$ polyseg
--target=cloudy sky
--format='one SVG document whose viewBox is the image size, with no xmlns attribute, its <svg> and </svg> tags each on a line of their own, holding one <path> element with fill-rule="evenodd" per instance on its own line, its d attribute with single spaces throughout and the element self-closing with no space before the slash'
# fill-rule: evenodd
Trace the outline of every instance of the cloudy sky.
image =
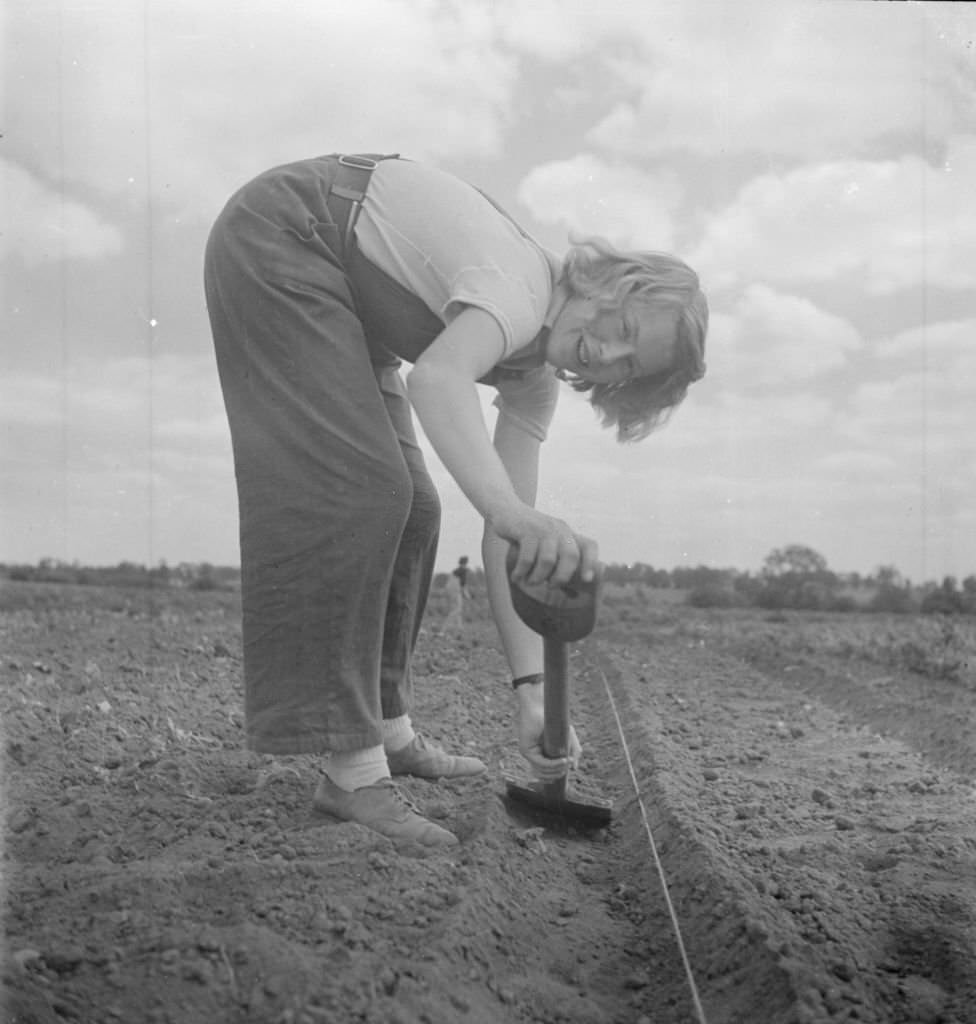
<svg viewBox="0 0 976 1024">
<path fill-rule="evenodd" d="M 14 0 L 3 15 L 2 237 L 0 561 L 34 561 L 45 556 L 96 564 L 202 561 L 237 564 L 237 514 L 231 454 L 202 295 L 202 251 L 209 226 L 228 195 L 248 178 L 276 163 L 338 150 L 388 150 L 439 163 L 493 193 L 545 244 L 562 254 L 573 230 L 602 234 L 622 246 L 672 250 L 698 269 L 713 308 L 706 374 L 666 428 L 638 446 L 619 446 L 567 388 L 544 457 L 540 504 L 598 540 L 606 561 L 758 568 L 771 549 L 795 542 L 815 547 L 835 570 L 869 572 L 893 564 L 914 581 L 976 572 L 976 18 L 970 3 L 583 0 L 93 0 Z M 439 567 L 468 552 L 479 563 L 480 522 L 432 456 L 446 511 Z"/>
</svg>

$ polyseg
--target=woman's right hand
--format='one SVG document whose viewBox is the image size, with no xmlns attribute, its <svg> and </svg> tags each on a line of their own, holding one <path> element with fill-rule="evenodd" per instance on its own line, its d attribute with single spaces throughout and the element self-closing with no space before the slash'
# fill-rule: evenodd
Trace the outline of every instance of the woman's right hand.
<svg viewBox="0 0 976 1024">
<path fill-rule="evenodd" d="M 520 688 L 519 695 L 518 739 L 520 752 L 530 766 L 534 777 L 544 782 L 554 782 L 566 776 L 570 770 L 577 768 L 581 753 L 581 745 L 574 728 L 570 725 L 566 755 L 550 759 L 543 750 L 544 716 L 544 707 L 541 693 L 529 695 L 527 685 Z M 534 684 L 535 689 L 542 690 L 542 684 Z"/>
<path fill-rule="evenodd" d="M 494 532 L 517 547 L 518 556 L 510 575 L 514 583 L 564 585 L 578 572 L 584 582 L 592 579 L 598 568 L 598 546 L 594 540 L 574 532 L 564 521 L 548 515 L 523 504 L 520 509 L 507 516 L 491 521 Z"/>
</svg>

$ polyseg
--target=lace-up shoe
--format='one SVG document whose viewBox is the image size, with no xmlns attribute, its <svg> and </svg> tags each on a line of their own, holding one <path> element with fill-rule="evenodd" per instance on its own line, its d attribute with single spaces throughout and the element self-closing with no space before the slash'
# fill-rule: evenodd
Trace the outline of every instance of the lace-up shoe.
<svg viewBox="0 0 976 1024">
<path fill-rule="evenodd" d="M 343 790 L 326 777 L 319 783 L 313 799 L 314 805 L 318 810 L 345 821 L 353 821 L 389 838 L 397 845 L 416 847 L 426 850 L 447 849 L 458 845 L 459 841 L 455 835 L 422 816 L 407 794 L 389 778 L 375 784 L 351 791 Z"/>
</svg>

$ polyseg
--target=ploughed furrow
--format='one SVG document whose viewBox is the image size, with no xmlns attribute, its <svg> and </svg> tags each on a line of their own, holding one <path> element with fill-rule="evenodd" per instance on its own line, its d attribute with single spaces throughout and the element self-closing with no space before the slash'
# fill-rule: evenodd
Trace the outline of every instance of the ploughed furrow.
<svg viewBox="0 0 976 1024">
<path fill-rule="evenodd" d="M 616 809 L 621 857 L 631 864 L 632 882 L 644 905 L 652 909 L 659 947 L 670 943 L 676 957 L 654 973 L 653 986 L 670 1000 L 688 1005 L 686 1021 L 697 1020 L 690 993 L 694 984 L 708 1024 L 731 1024 L 735 1022 L 787 1024 L 804 1020 L 794 979 L 776 944 L 751 909 L 749 887 L 716 842 L 706 822 L 673 789 L 666 749 L 670 742 L 665 724 L 641 696 L 640 687 L 647 685 L 593 641 L 581 653 L 576 670 L 576 695 L 587 726 L 587 742 L 599 746 L 601 761 L 610 768 L 615 789 L 620 793 Z M 607 680 L 616 706 L 660 865 L 659 872 L 638 803 L 617 725 L 603 681 Z M 680 956 L 676 929 L 680 931 L 691 973 L 690 979 Z M 677 923 L 671 917 L 662 891 L 666 885 Z"/>
<path fill-rule="evenodd" d="M 976 891 L 976 808 L 970 781 L 933 765 L 920 753 L 831 708 L 796 680 L 760 673 L 738 658 L 678 632 L 661 634 L 601 633 L 580 652 L 576 691 L 598 744 L 620 744 L 601 679 L 609 680 L 697 982 L 709 1021 L 869 1021 L 885 1024 L 976 1021 Z M 635 865 L 646 859 L 645 874 L 654 872 L 648 840 L 638 834 L 626 805 L 624 827 Z"/>
</svg>

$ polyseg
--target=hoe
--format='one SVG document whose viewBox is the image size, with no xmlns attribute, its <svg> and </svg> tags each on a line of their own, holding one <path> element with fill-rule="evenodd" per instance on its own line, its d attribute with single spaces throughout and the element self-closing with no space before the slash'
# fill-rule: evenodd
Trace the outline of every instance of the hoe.
<svg viewBox="0 0 976 1024">
<path fill-rule="evenodd" d="M 544 709 L 543 752 L 548 758 L 565 757 L 569 749 L 570 709 L 568 644 L 589 634 L 595 624 L 600 585 L 600 573 L 592 581 L 584 582 L 576 577 L 563 586 L 510 583 L 513 607 L 523 622 L 544 640 Z M 590 828 L 608 825 L 612 816 L 612 803 L 600 798 L 575 794 L 568 788 L 568 775 L 552 782 L 522 781 L 505 777 L 508 798 L 568 821 L 575 821 Z M 508 557 L 509 574 L 513 569 L 517 554 L 513 546 Z"/>
</svg>

